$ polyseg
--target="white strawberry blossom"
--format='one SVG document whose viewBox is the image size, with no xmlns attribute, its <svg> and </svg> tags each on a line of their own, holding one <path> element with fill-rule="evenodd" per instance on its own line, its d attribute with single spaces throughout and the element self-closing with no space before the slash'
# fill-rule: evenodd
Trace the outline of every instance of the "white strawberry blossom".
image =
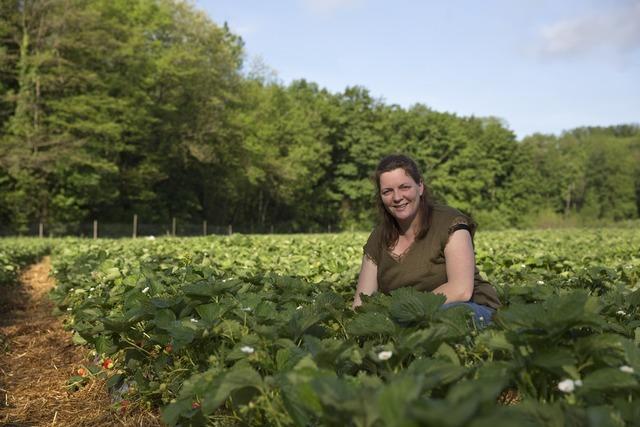
<svg viewBox="0 0 640 427">
<path fill-rule="evenodd" d="M 572 393 L 575 389 L 577 387 L 582 386 L 582 381 L 578 380 L 564 379 L 558 383 L 558 389 L 563 392 L 566 393 Z"/>
<path fill-rule="evenodd" d="M 625 316 L 627 313 L 626 312 L 622 310 L 619 310 L 615 313 L 622 316 Z"/>
<path fill-rule="evenodd" d="M 296 310 L 299 310 L 303 308 L 302 304 L 301 306 L 300 304 L 297 308 L 296 306 Z"/>
<path fill-rule="evenodd" d="M 246 354 L 251 354 L 255 351 L 253 347 L 248 346 L 244 346 L 240 348 L 241 352 L 242 352 Z"/>
<path fill-rule="evenodd" d="M 198 323 L 198 319 L 192 318 L 189 320 L 193 323 Z"/>
<path fill-rule="evenodd" d="M 540 280 L 536 282 L 538 283 L 536 284 L 540 285 L 544 285 L 544 281 Z"/>
<path fill-rule="evenodd" d="M 393 355 L 392 351 L 380 351 L 377 356 L 379 360 L 384 361 L 389 360 L 392 356 Z"/>
<path fill-rule="evenodd" d="M 252 311 L 251 307 L 244 307 L 242 308 L 241 309 L 241 310 L 246 312 L 250 312 Z"/>
<path fill-rule="evenodd" d="M 631 374 L 634 373 L 634 369 L 631 367 L 627 365 L 624 365 L 619 368 L 619 370 L 622 372 Z"/>
<path fill-rule="evenodd" d="M 150 288 L 148 286 L 146 287 L 142 290 L 143 295 L 144 294 L 148 292 Z"/>
</svg>

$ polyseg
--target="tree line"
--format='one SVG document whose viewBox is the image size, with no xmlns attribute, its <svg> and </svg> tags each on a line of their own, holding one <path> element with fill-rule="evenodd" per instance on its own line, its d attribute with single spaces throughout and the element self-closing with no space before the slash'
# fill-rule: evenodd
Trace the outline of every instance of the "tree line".
<svg viewBox="0 0 640 427">
<path fill-rule="evenodd" d="M 404 152 L 416 159 L 435 198 L 473 215 L 483 228 L 541 226 L 560 222 L 580 224 L 638 218 L 640 207 L 640 128 L 637 124 L 573 129 L 559 136 L 536 134 L 519 141 L 502 120 L 492 117 L 464 117 L 436 111 L 420 103 L 405 109 L 373 97 L 365 87 L 355 86 L 336 94 L 303 79 L 285 85 L 257 66 L 246 72 L 243 41 L 225 25 L 218 25 L 187 2 L 168 0 L 0 0 L 0 223 L 15 232 L 23 232 L 33 223 L 44 223 L 51 231 L 64 232 L 89 221 L 129 222 L 134 213 L 149 222 L 170 223 L 173 217 L 184 221 L 263 226 L 288 223 L 293 230 L 367 228 L 374 221 L 372 172 L 382 155 Z"/>
</svg>

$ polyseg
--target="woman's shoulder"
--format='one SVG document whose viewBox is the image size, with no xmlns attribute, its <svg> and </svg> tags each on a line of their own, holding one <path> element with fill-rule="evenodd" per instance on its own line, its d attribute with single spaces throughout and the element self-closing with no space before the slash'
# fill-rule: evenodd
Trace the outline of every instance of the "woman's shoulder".
<svg viewBox="0 0 640 427">
<path fill-rule="evenodd" d="M 458 209 L 447 205 L 438 204 L 433 206 L 432 224 L 439 229 L 447 230 L 449 235 L 451 230 L 451 229 L 462 224 L 467 225 L 471 231 L 475 231 L 476 225 L 472 218 Z"/>
<path fill-rule="evenodd" d="M 380 225 L 377 225 L 372 231 L 368 237 L 366 242 L 363 248 L 365 255 L 366 255 L 377 264 L 379 263 L 381 254 L 380 251 L 382 238 L 381 235 L 382 233 Z"/>
<path fill-rule="evenodd" d="M 365 245 L 371 248 L 379 246 L 382 239 L 382 227 L 380 224 L 376 224 L 375 226 L 370 233 L 367 239 L 367 245 Z"/>
</svg>

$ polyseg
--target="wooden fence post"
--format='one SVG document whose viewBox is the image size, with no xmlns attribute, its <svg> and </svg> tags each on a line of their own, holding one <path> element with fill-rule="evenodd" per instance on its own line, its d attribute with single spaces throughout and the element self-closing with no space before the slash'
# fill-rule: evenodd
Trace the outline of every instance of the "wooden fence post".
<svg viewBox="0 0 640 427">
<path fill-rule="evenodd" d="M 39 224 L 39 238 L 43 238 L 44 236 L 44 231 L 43 233 L 44 229 L 43 224 L 41 221 Z"/>
<path fill-rule="evenodd" d="M 94 240 L 98 238 L 98 222 L 99 221 L 95 220 L 93 222 L 93 238 Z"/>
<path fill-rule="evenodd" d="M 175 237 L 176 235 L 176 219 L 174 216 L 172 219 L 172 237 Z"/>
<path fill-rule="evenodd" d="M 228 229 L 228 235 L 232 235 L 233 233 L 232 226 L 233 225 L 229 224 Z"/>
<path fill-rule="evenodd" d="M 205 220 L 203 220 L 203 235 L 206 236 L 207 236 L 207 221 Z"/>
<path fill-rule="evenodd" d="M 137 235 L 138 218 L 137 214 L 134 214 L 133 219 L 133 231 L 132 236 L 134 239 L 138 236 Z"/>
</svg>

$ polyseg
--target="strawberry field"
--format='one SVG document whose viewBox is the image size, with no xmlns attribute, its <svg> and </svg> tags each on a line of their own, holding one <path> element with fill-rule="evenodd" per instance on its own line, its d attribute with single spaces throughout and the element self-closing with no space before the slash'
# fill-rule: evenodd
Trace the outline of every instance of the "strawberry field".
<svg viewBox="0 0 640 427">
<path fill-rule="evenodd" d="M 96 360 L 92 372 L 106 375 L 115 402 L 159 408 L 168 425 L 214 425 L 495 426 L 530 425 L 636 425 L 640 419 L 640 231 L 634 229 L 487 232 L 477 235 L 476 250 L 478 268 L 496 286 L 503 304 L 489 327 L 479 328 L 464 307 L 440 310 L 444 297 L 402 289 L 388 295 L 373 295 L 355 312 L 350 308 L 366 234 L 213 237 L 184 239 L 88 240 L 53 240 L 45 245 L 36 241 L 5 239 L 0 247 L 1 272 L 18 268 L 51 248 L 54 274 L 58 284 L 52 296 L 78 343 L 94 349 Z M 69 380 L 81 388 L 83 376 Z"/>
<path fill-rule="evenodd" d="M 31 239 L 20 239 L 13 238 L 9 239 L 4 239 L 0 240 L 0 292 L 3 285 L 14 284 L 17 282 L 19 272 L 21 269 L 34 262 L 39 258 L 50 251 L 51 245 L 50 241 Z"/>
</svg>

